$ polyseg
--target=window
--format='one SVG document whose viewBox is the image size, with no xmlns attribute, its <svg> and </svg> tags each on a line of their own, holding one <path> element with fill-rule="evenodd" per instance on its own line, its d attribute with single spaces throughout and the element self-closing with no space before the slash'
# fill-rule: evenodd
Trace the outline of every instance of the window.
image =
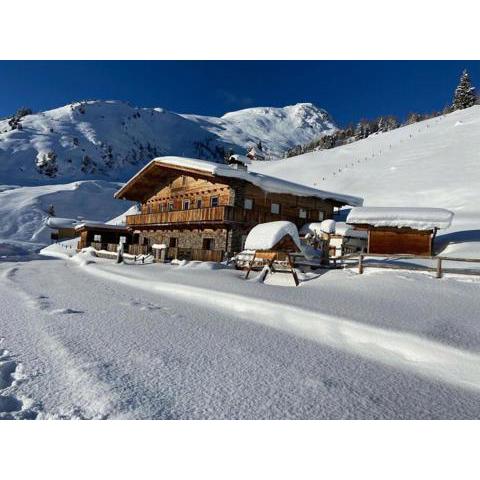
<svg viewBox="0 0 480 480">
<path fill-rule="evenodd" d="M 214 248 L 214 239 L 212 238 L 204 238 L 203 241 L 203 247 L 201 247 L 205 250 L 213 250 Z"/>
<path fill-rule="evenodd" d="M 101 239 L 101 235 L 99 234 L 95 234 L 94 237 L 94 242 L 99 242 L 103 241 Z"/>
<path fill-rule="evenodd" d="M 190 207 L 190 201 L 188 200 L 184 200 L 183 203 L 183 208 L 184 210 L 188 210 Z"/>
<path fill-rule="evenodd" d="M 271 206 L 271 213 L 275 214 L 279 214 L 280 212 L 280 204 L 276 203 L 272 203 Z"/>
<path fill-rule="evenodd" d="M 173 248 L 177 247 L 178 241 L 177 237 L 170 237 L 169 242 L 169 247 Z"/>
<path fill-rule="evenodd" d="M 252 210 L 253 208 L 253 199 L 247 198 L 245 198 L 244 201 L 244 209 L 248 210 Z"/>
<path fill-rule="evenodd" d="M 217 196 L 213 196 L 215 197 L 211 197 L 210 202 L 210 206 L 213 207 L 217 207 L 219 204 L 219 197 Z"/>
<path fill-rule="evenodd" d="M 196 208 L 202 208 L 202 201 L 201 199 L 197 199 L 196 202 Z"/>
<path fill-rule="evenodd" d="M 319 213 L 318 219 L 319 221 L 323 221 L 324 219 L 324 212 L 320 210 Z"/>
<path fill-rule="evenodd" d="M 304 219 L 308 218 L 307 217 L 307 210 L 303 208 L 300 208 L 299 211 L 299 218 Z"/>
<path fill-rule="evenodd" d="M 174 209 L 174 204 L 173 202 L 169 202 L 168 205 L 168 211 L 173 211 Z"/>
</svg>

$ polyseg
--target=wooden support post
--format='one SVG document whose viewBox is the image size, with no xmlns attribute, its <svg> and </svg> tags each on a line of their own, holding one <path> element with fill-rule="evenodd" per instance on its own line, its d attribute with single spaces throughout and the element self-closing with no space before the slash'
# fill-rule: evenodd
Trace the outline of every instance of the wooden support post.
<svg viewBox="0 0 480 480">
<path fill-rule="evenodd" d="M 249 264 L 245 277 L 245 279 L 248 279 L 249 275 L 254 263 L 256 255 L 256 252 L 255 252 L 252 259 Z"/>
<path fill-rule="evenodd" d="M 358 268 L 358 272 L 359 274 L 363 274 L 364 269 L 363 260 L 363 254 L 360 254 L 359 257 Z"/>
<path fill-rule="evenodd" d="M 294 268 L 294 265 L 289 254 L 287 254 L 288 263 L 290 267 L 292 275 L 294 279 L 295 285 L 298 286 L 300 282 L 299 281 L 298 276 Z"/>
<path fill-rule="evenodd" d="M 442 278 L 442 259 L 439 257 L 437 260 L 436 277 L 437 278 Z"/>
<path fill-rule="evenodd" d="M 261 280 L 262 284 L 264 282 L 270 270 L 269 271 L 270 267 L 269 265 L 266 265 L 267 268 L 264 267 L 263 278 Z"/>
</svg>

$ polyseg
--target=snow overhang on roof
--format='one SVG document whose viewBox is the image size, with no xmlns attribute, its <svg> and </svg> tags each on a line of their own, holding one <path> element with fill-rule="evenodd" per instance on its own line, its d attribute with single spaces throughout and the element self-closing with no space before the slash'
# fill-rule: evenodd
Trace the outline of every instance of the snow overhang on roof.
<svg viewBox="0 0 480 480">
<path fill-rule="evenodd" d="M 125 225 L 119 225 L 97 222 L 82 222 L 84 223 L 79 223 L 76 227 L 75 225 L 75 230 L 81 230 L 87 228 L 102 230 L 117 231 L 127 231 L 127 226 Z"/>
<path fill-rule="evenodd" d="M 75 228 L 75 226 L 79 224 L 80 221 L 78 219 L 74 219 L 57 217 L 49 217 L 45 222 L 47 226 L 53 229 L 66 229 L 70 228 L 71 229 Z"/>
<path fill-rule="evenodd" d="M 377 227 L 384 227 L 411 228 L 417 230 L 428 230 L 448 228 L 450 225 L 454 214 L 449 210 L 438 208 L 389 207 L 358 207 L 352 209 L 347 218 L 346 223 L 353 225 L 369 225 Z"/>
<path fill-rule="evenodd" d="M 235 169 L 227 165 L 202 160 L 171 156 L 155 158 L 150 162 L 133 177 L 115 194 L 115 198 L 123 198 L 131 200 L 143 201 L 144 197 L 138 191 L 135 195 L 133 186 L 141 182 L 147 188 L 152 182 L 147 181 L 146 176 L 151 173 L 157 168 L 173 169 L 213 177 L 233 178 L 246 181 L 258 187 L 267 192 L 317 198 L 323 200 L 330 200 L 341 205 L 359 206 L 363 204 L 363 198 L 334 193 L 317 189 L 255 172 L 244 170 Z"/>
<path fill-rule="evenodd" d="M 56 217 L 48 217 L 45 223 L 49 227 L 53 229 L 73 229 L 82 224 L 100 224 L 103 222 L 96 221 L 92 221 L 84 219 L 76 219 Z"/>
</svg>

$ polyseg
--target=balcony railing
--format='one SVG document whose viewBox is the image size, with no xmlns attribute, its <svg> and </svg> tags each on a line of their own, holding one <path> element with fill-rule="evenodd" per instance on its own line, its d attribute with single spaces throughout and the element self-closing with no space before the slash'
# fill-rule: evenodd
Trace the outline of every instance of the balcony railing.
<svg viewBox="0 0 480 480">
<path fill-rule="evenodd" d="M 192 209 L 130 215 L 126 217 L 127 226 L 156 225 L 181 224 L 208 223 L 241 223 L 254 224 L 274 221 L 279 220 L 289 220 L 301 226 L 306 221 L 296 217 L 287 216 L 280 214 L 272 214 L 269 210 L 265 209 L 246 210 L 239 207 L 221 205 L 216 207 L 208 207 Z"/>
</svg>

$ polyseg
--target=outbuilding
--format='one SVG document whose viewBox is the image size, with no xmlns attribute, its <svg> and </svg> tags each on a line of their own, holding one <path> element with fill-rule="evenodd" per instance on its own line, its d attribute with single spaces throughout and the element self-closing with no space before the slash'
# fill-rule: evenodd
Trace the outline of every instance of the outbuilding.
<svg viewBox="0 0 480 480">
<path fill-rule="evenodd" d="M 92 247 L 98 250 L 104 250 L 116 252 L 120 242 L 127 246 L 131 243 L 132 235 L 125 225 L 116 225 L 97 222 L 85 222 L 75 226 L 76 235 L 80 237 L 77 247 L 78 250 L 88 247 Z"/>
<path fill-rule="evenodd" d="M 357 230 L 368 232 L 367 253 L 376 254 L 406 254 L 432 256 L 434 252 L 434 240 L 438 229 L 444 229 L 450 226 L 453 216 L 451 211 L 439 208 L 418 208 L 410 207 L 406 208 L 394 207 L 358 207 L 352 209 L 347 218 L 346 222 Z"/>
</svg>

